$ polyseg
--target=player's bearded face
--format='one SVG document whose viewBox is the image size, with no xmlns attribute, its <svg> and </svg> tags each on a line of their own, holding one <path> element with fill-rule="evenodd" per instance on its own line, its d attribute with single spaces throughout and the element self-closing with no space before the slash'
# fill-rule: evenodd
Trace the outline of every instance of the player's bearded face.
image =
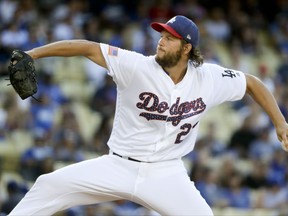
<svg viewBox="0 0 288 216">
<path fill-rule="evenodd" d="M 164 68 L 166 67 L 167 68 L 172 67 L 176 65 L 178 65 L 177 64 L 181 58 L 182 48 L 182 46 L 180 46 L 179 49 L 174 52 L 165 53 L 164 55 L 160 56 L 157 54 L 155 58 L 156 62 L 161 66 Z"/>
</svg>

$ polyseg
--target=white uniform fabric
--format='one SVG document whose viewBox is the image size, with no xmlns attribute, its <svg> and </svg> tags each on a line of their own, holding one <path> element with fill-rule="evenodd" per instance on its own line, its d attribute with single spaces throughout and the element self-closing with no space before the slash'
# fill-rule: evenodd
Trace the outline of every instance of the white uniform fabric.
<svg viewBox="0 0 288 216">
<path fill-rule="evenodd" d="M 123 159 L 114 155 L 106 155 L 98 158 L 89 160 L 71 165 L 55 171 L 51 173 L 40 176 L 25 197 L 9 215 L 12 216 L 33 216 L 52 215 L 57 212 L 73 206 L 93 204 L 124 199 L 132 201 L 157 212 L 162 215 L 187 216 L 212 216 L 213 214 L 210 208 L 190 180 L 184 167 L 183 162 L 179 159 L 154 163 L 141 163 Z"/>
<path fill-rule="evenodd" d="M 214 64 L 204 64 L 196 70 L 190 62 L 185 76 L 181 82 L 175 85 L 171 79 L 156 62 L 154 56 L 147 57 L 137 53 L 109 46 L 105 44 L 101 44 L 102 52 L 104 56 L 109 70 L 108 74 L 112 76 L 117 85 L 117 105 L 112 134 L 108 144 L 111 150 L 121 155 L 131 157 L 143 161 L 153 162 L 180 158 L 192 151 L 194 147 L 199 125 L 198 123 L 202 116 L 211 108 L 226 101 L 238 100 L 242 98 L 246 89 L 246 80 L 244 74 L 238 71 L 233 71 Z"/>
<path fill-rule="evenodd" d="M 211 209 L 190 180 L 181 158 L 188 153 L 193 150 L 199 125 L 200 118 L 212 107 L 223 102 L 237 100 L 243 97 L 246 87 L 245 75 L 241 72 L 229 70 L 213 64 L 206 64 L 196 69 L 189 63 L 186 75 L 181 82 L 175 85 L 170 78 L 155 61 L 154 56 L 146 57 L 137 53 L 101 44 L 101 48 L 109 70 L 108 74 L 112 76 L 117 85 L 118 92 L 115 119 L 111 136 L 108 144 L 112 151 L 124 156 L 147 162 L 134 162 L 111 154 L 78 163 L 62 168 L 51 173 L 40 176 L 25 197 L 9 215 L 50 215 L 73 206 L 92 204 L 122 199 L 130 200 L 155 211 L 162 215 L 189 216 L 195 215 L 212 216 L 213 214 Z"/>
</svg>

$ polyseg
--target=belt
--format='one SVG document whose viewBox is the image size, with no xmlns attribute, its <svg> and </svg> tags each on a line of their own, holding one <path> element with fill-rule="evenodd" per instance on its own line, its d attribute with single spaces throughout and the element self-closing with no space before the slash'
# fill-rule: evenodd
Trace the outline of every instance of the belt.
<svg viewBox="0 0 288 216">
<path fill-rule="evenodd" d="M 112 154 L 124 159 L 125 159 L 136 162 L 145 162 L 143 161 L 139 161 L 141 160 L 134 159 L 130 157 L 125 157 L 118 154 L 114 152 Z"/>
</svg>

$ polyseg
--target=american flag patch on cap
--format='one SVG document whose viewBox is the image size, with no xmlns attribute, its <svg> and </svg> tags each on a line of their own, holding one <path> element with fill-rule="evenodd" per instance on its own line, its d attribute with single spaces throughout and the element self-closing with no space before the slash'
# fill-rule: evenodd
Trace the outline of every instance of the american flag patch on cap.
<svg viewBox="0 0 288 216">
<path fill-rule="evenodd" d="M 118 54 L 118 47 L 110 46 L 109 45 L 108 55 L 117 56 Z"/>
</svg>

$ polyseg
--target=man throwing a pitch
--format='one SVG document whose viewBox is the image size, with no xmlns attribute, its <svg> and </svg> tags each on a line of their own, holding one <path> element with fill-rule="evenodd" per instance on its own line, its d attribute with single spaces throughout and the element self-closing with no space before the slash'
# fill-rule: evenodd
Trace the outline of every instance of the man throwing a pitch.
<svg viewBox="0 0 288 216">
<path fill-rule="evenodd" d="M 144 56 L 138 53 L 99 43 L 83 40 L 71 40 L 52 43 L 26 52 L 34 59 L 55 56 L 67 57 L 72 56 L 83 56 L 87 58 L 106 69 L 117 85 L 117 99 L 116 110 L 112 133 L 108 143 L 110 154 L 64 167 L 51 173 L 40 176 L 31 189 L 15 208 L 10 215 L 50 215 L 73 206 L 92 204 L 122 199 L 130 200 L 155 211 L 162 215 L 198 215 L 212 216 L 213 212 L 189 178 L 181 158 L 193 150 L 201 118 L 211 108 L 224 102 L 240 100 L 247 92 L 266 112 L 275 126 L 278 138 L 282 143 L 284 150 L 288 151 L 288 126 L 276 103 L 275 99 L 259 79 L 243 72 L 225 68 L 214 64 L 203 63 L 203 58 L 198 48 L 199 38 L 199 31 L 194 22 L 183 16 L 175 16 L 166 23 L 151 23 L 152 28 L 161 33 L 155 56 Z"/>
</svg>

